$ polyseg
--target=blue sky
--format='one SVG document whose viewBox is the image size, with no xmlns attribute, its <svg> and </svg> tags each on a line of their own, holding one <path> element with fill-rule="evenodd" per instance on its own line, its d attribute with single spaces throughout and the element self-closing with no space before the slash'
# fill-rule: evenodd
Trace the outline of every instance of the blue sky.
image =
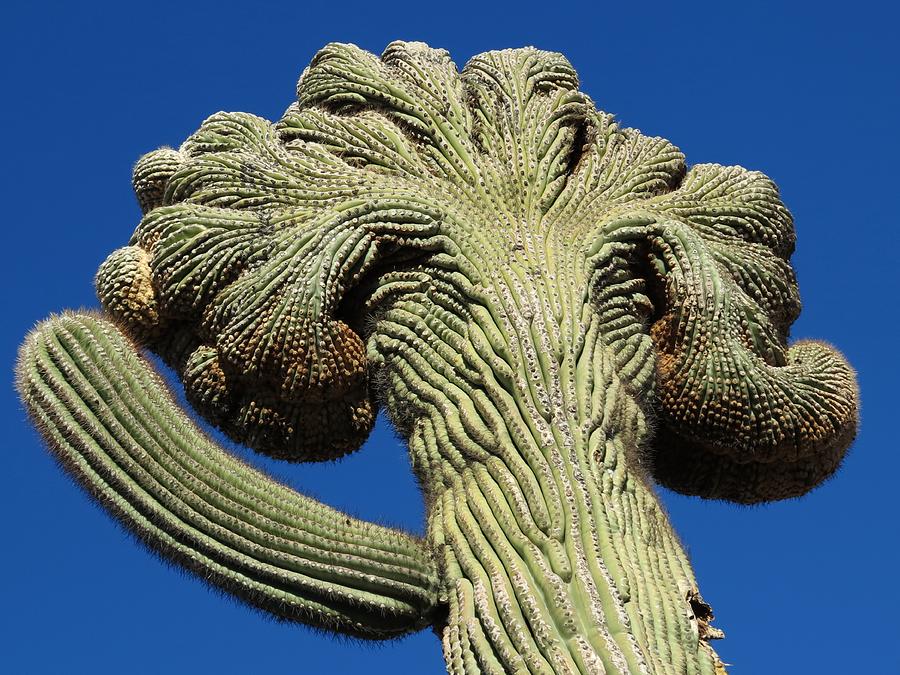
<svg viewBox="0 0 900 675">
<path fill-rule="evenodd" d="M 177 145 L 212 111 L 240 109 L 276 119 L 291 101 L 297 77 L 319 47 L 330 41 L 354 42 L 378 54 L 393 38 L 418 39 L 449 50 L 459 66 L 480 50 L 528 45 L 564 52 L 578 70 L 586 93 L 625 124 L 674 141 L 692 162 L 740 164 L 772 176 L 795 217 L 799 243 L 794 259 L 805 309 L 792 335 L 824 339 L 841 348 L 859 372 L 863 403 L 861 432 L 839 476 L 801 500 L 750 509 L 663 494 L 675 527 L 690 552 L 703 593 L 728 637 L 716 646 L 734 674 L 900 672 L 897 571 L 900 567 L 896 486 L 900 469 L 895 422 L 897 370 L 896 325 L 898 225 L 895 201 L 900 181 L 898 56 L 894 32 L 899 16 L 884 3 L 675 3 L 578 7 L 565 3 L 364 3 L 200 3 L 6 3 L 0 13 L 0 66 L 4 91 L 2 184 L 5 263 L 0 361 L 8 366 L 0 397 L 4 448 L 0 491 L 7 532 L 0 563 L 4 612 L 0 618 L 0 671 L 11 673 L 242 673 L 247 672 L 444 673 L 438 641 L 430 631 L 388 644 L 364 644 L 265 619 L 155 559 L 131 541 L 59 471 L 26 422 L 12 389 L 12 367 L 18 343 L 33 324 L 55 310 L 96 306 L 91 280 L 100 261 L 128 238 L 140 215 L 130 189 L 130 167 L 140 155 L 161 145 Z M 420 532 L 424 513 L 403 449 L 382 420 L 365 448 L 339 464 L 294 467 L 253 459 L 289 484 L 354 514 Z"/>
</svg>

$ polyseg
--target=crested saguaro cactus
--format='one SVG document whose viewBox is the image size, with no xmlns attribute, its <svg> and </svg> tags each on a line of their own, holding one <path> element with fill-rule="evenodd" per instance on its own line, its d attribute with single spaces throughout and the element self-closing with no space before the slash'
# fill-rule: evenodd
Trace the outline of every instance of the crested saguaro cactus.
<svg viewBox="0 0 900 675">
<path fill-rule="evenodd" d="M 528 49 L 484 53 L 458 71 L 445 52 L 414 43 L 394 43 L 378 58 L 351 45 L 333 44 L 321 50 L 299 80 L 296 100 L 276 124 L 246 113 L 215 113 L 178 149 L 161 149 L 139 160 L 133 182 L 144 216 L 127 246 L 112 253 L 96 275 L 104 315 L 68 314 L 47 320 L 29 336 L 19 357 L 18 386 L 28 410 L 63 465 L 105 507 L 152 547 L 210 582 L 278 616 L 362 637 L 388 638 L 431 625 L 439 632 L 450 672 L 629 673 L 713 673 L 725 670 L 707 641 L 720 635 L 698 590 L 687 558 L 654 493 L 652 479 L 692 495 L 750 503 L 800 496 L 834 473 L 856 430 L 857 393 L 853 372 L 836 350 L 818 342 L 786 343 L 800 306 L 789 260 L 794 244 L 792 221 L 771 181 L 755 171 L 709 164 L 688 168 L 675 145 L 620 126 L 579 90 L 576 73 L 561 55 Z M 425 539 L 357 520 L 281 486 L 218 447 L 191 423 L 138 350 L 155 350 L 180 374 L 190 401 L 208 421 L 260 452 L 297 461 L 331 459 L 360 447 L 381 404 L 405 439 L 428 506 Z"/>
</svg>

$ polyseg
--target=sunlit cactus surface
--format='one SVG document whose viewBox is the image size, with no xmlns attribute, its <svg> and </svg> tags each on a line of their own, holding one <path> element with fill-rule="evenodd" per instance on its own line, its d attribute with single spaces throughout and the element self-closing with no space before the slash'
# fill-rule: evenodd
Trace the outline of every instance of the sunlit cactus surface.
<svg viewBox="0 0 900 675">
<path fill-rule="evenodd" d="M 208 581 L 280 617 L 364 638 L 389 638 L 430 626 L 439 634 L 451 673 L 724 673 L 709 640 L 721 636 L 651 483 L 708 498 L 754 503 L 800 496 L 833 474 L 856 431 L 855 375 L 839 353 L 819 341 L 786 342 L 800 305 L 789 258 L 795 245 L 792 221 L 772 181 L 756 171 L 710 164 L 688 167 L 678 147 L 619 124 L 578 89 L 577 74 L 563 56 L 530 48 L 481 53 L 459 71 L 445 51 L 397 41 L 379 58 L 352 45 L 331 44 L 319 52 L 299 80 L 296 99 L 277 123 L 247 113 L 216 113 L 178 149 L 158 149 L 136 163 L 133 184 L 144 215 L 129 242 L 103 262 L 96 279 L 103 314 L 64 314 L 38 326 L 21 349 L 17 383 L 27 409 L 63 466 L 106 508 L 151 547 Z M 333 459 L 360 448 L 382 406 L 407 445 L 428 509 L 424 539 L 358 520 L 273 482 L 220 448 L 190 421 L 141 353 L 154 350 L 178 373 L 195 411 L 235 440 L 272 456 L 298 461 Z"/>
</svg>

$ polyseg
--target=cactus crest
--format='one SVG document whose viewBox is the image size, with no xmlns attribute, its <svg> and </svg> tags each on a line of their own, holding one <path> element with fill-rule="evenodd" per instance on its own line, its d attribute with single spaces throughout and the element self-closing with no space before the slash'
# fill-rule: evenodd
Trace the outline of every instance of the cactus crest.
<svg viewBox="0 0 900 675">
<path fill-rule="evenodd" d="M 835 472 L 856 431 L 858 395 L 853 371 L 836 349 L 818 341 L 787 342 L 801 305 L 789 259 L 795 245 L 792 219 L 772 181 L 756 171 L 712 164 L 689 166 L 675 145 L 621 126 L 578 89 L 578 77 L 564 56 L 531 48 L 481 53 L 459 71 L 445 51 L 396 41 L 379 58 L 352 45 L 328 44 L 301 75 L 295 100 L 276 123 L 245 113 L 215 113 L 180 148 L 155 150 L 136 163 L 132 183 L 144 216 L 130 239 L 101 265 L 95 281 L 105 316 L 64 315 L 39 326 L 23 347 L 17 376 L 24 402 L 62 463 L 94 496 L 152 547 L 240 597 L 277 615 L 364 637 L 385 638 L 432 624 L 439 632 L 450 672 L 724 673 L 708 641 L 722 636 L 648 479 L 692 495 L 750 503 L 800 496 Z M 331 459 L 360 448 L 382 405 L 405 438 L 428 505 L 427 536 L 423 540 L 355 519 L 294 493 L 232 458 L 193 426 L 140 355 L 139 348 L 154 350 L 179 373 L 192 406 L 232 438 L 266 454 L 295 461 Z"/>
</svg>

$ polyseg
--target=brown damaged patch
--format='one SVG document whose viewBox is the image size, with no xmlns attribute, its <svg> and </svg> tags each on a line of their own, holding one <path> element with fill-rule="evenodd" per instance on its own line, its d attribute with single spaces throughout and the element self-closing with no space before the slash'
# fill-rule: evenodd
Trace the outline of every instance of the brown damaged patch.
<svg viewBox="0 0 900 675">
<path fill-rule="evenodd" d="M 687 600 L 691 608 L 694 617 L 697 622 L 700 639 L 704 641 L 722 639 L 725 635 L 723 631 L 710 625 L 715 618 L 711 606 L 704 601 L 698 590 L 692 588 L 687 595 Z"/>
<path fill-rule="evenodd" d="M 697 625 L 701 649 L 707 652 L 712 659 L 716 675 L 727 675 L 726 664 L 721 660 L 713 648 L 709 645 L 709 641 L 725 638 L 725 634 L 721 629 L 715 628 L 709 624 L 715 619 L 711 606 L 705 602 L 697 589 L 690 589 L 686 597 Z"/>
</svg>

